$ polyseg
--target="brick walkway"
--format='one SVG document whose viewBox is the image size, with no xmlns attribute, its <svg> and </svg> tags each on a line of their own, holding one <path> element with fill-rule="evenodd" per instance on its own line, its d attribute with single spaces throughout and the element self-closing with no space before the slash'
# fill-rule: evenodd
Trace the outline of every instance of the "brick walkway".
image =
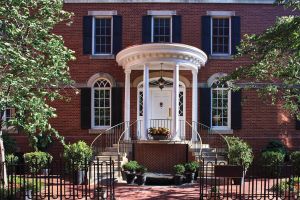
<svg viewBox="0 0 300 200">
<path fill-rule="evenodd" d="M 159 199 L 157 200 L 174 199 L 182 199 L 186 200 L 199 199 L 199 184 L 187 184 L 179 186 L 138 186 L 134 185 L 132 186 L 125 184 L 121 184 L 121 183 L 117 185 L 116 186 L 116 191 L 115 189 L 116 199 L 119 200 L 154 200 Z"/>
</svg>

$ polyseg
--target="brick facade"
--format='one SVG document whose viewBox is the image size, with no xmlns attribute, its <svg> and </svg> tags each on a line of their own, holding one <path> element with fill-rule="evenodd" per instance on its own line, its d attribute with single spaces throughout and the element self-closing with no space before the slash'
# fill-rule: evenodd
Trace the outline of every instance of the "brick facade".
<svg viewBox="0 0 300 200">
<path fill-rule="evenodd" d="M 65 4 L 64 9 L 74 13 L 73 23 L 70 27 L 63 24 L 58 25 L 55 29 L 56 33 L 64 37 L 65 43 L 68 47 L 76 52 L 76 61 L 70 62 L 70 69 L 72 77 L 78 85 L 85 85 L 91 76 L 100 72 L 110 74 L 115 80 L 119 86 L 124 87 L 124 82 L 125 78 L 123 69 L 116 63 L 115 59 L 91 59 L 89 55 L 83 55 L 82 47 L 83 17 L 87 15 L 88 11 L 97 10 L 117 10 L 118 14 L 123 17 L 123 27 L 122 31 L 123 35 L 123 49 L 129 46 L 142 43 L 142 16 L 147 15 L 147 10 L 176 10 L 177 14 L 182 17 L 182 43 L 194 46 L 201 49 L 201 16 L 206 15 L 206 11 L 235 11 L 235 15 L 241 17 L 241 35 L 248 34 L 259 33 L 273 24 L 277 16 L 287 15 L 291 13 L 282 7 L 274 7 L 273 5 L 229 4 L 191 4 L 193 3 L 183 4 L 169 3 L 159 4 L 152 3 L 102 4 Z M 261 149 L 268 141 L 278 139 L 282 140 L 289 148 L 299 148 L 300 136 L 299 138 L 300 131 L 295 129 L 295 120 L 283 111 L 279 105 L 272 106 L 265 104 L 262 100 L 258 98 L 256 92 L 251 90 L 243 92 L 242 113 L 242 130 L 234 131 L 234 135 L 244 138 L 257 150 Z M 52 105 L 57 108 L 57 113 L 58 117 L 52 120 L 53 126 L 65 137 L 67 142 L 82 139 L 91 142 L 95 136 L 80 128 L 80 95 L 76 95 L 74 90 L 68 89 L 65 92 L 70 99 L 68 102 L 58 101 Z M 198 77 L 199 83 L 207 83 L 208 78 L 212 75 L 219 72 L 229 73 L 239 66 L 249 64 L 248 60 L 244 58 L 238 59 L 209 59 L 208 63 L 199 70 Z M 137 116 L 137 87 L 131 87 L 131 119 L 134 120 Z M 192 91 L 190 87 L 186 88 L 186 120 L 191 122 L 192 100 L 191 95 Z M 27 146 L 25 141 L 25 137 L 16 135 L 21 151 L 28 151 Z M 131 76 L 132 83 L 137 78 L 142 75 L 143 71 L 132 71 Z M 191 81 L 192 75 L 191 71 L 180 72 L 180 75 Z M 58 152 L 61 148 L 53 148 L 49 151 Z M 201 101 L 201 95 L 197 98 Z"/>
</svg>

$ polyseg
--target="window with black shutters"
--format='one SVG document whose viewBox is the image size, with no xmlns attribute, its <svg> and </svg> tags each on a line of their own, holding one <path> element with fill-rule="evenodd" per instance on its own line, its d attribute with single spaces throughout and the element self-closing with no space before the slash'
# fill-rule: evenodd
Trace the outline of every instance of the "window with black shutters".
<svg viewBox="0 0 300 200">
<path fill-rule="evenodd" d="M 231 39 L 230 28 L 230 18 L 221 18 L 213 17 L 212 20 L 212 54 L 224 54 L 226 55 L 231 53 L 230 50 L 230 43 Z"/>
<path fill-rule="evenodd" d="M 156 43 L 168 43 L 172 42 L 172 17 L 162 17 L 154 16 L 152 21 L 153 26 L 152 31 L 152 41 Z"/>
<path fill-rule="evenodd" d="M 112 54 L 112 49 L 113 37 L 112 35 L 113 29 L 112 17 L 95 17 L 94 20 L 94 26 L 93 31 L 94 29 L 93 44 L 93 54 Z"/>
</svg>

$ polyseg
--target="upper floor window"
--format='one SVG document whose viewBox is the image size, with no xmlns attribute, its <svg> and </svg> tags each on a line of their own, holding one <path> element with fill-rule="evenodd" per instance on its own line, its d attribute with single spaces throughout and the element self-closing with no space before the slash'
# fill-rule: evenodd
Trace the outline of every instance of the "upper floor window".
<svg viewBox="0 0 300 200">
<path fill-rule="evenodd" d="M 230 104 L 231 105 L 230 101 L 231 93 L 229 89 L 228 88 L 227 84 L 222 84 L 217 80 L 212 84 L 211 89 L 211 120 L 212 128 L 217 129 L 230 129 L 230 123 L 231 118 L 230 114 L 231 110 Z"/>
<path fill-rule="evenodd" d="M 92 114 L 92 127 L 95 128 L 102 128 L 111 126 L 111 83 L 107 80 L 102 78 L 102 79 L 97 80 L 94 84 L 92 94 L 92 107 L 93 105 Z"/>
<path fill-rule="evenodd" d="M 95 17 L 94 20 L 94 35 L 93 54 L 112 54 L 112 42 L 113 44 L 112 27 L 113 29 L 112 17 Z"/>
<path fill-rule="evenodd" d="M 237 52 L 237 48 L 240 44 L 241 38 L 241 19 L 239 16 L 235 16 L 235 11 L 207 11 L 207 15 L 202 17 L 201 21 L 202 25 L 201 29 L 202 29 L 201 35 L 202 39 L 202 49 L 207 55 L 211 55 L 211 58 L 221 58 L 236 54 Z"/>
<path fill-rule="evenodd" d="M 231 44 L 230 23 L 231 22 L 230 18 L 225 18 L 213 17 L 212 20 L 212 41 L 211 39 L 212 45 L 211 43 L 212 49 L 212 54 L 223 54 L 228 55 L 226 54 L 231 54 L 230 49 Z"/>
<path fill-rule="evenodd" d="M 170 16 L 162 17 L 154 16 L 153 19 L 152 37 L 152 41 L 156 43 L 167 43 L 172 42 L 172 17 Z"/>
</svg>

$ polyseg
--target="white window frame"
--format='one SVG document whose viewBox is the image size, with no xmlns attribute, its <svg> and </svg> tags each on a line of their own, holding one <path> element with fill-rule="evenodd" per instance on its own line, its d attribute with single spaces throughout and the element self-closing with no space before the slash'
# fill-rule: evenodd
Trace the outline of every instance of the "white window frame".
<svg viewBox="0 0 300 200">
<path fill-rule="evenodd" d="M 210 99 L 211 103 L 210 110 L 210 121 L 212 130 L 231 130 L 231 91 L 228 87 L 222 88 L 218 88 L 217 90 L 227 90 L 228 92 L 228 98 L 227 103 L 228 101 L 227 118 L 227 122 L 228 126 L 213 126 L 213 90 L 215 90 L 217 89 L 212 87 L 213 85 L 212 83 L 211 87 L 211 91 L 210 89 L 211 94 L 211 98 Z M 215 82 L 214 80 L 213 84 L 214 82 Z"/>
<path fill-rule="evenodd" d="M 154 19 L 157 18 L 169 18 L 170 20 L 170 42 L 168 43 L 172 43 L 173 41 L 173 19 L 172 15 L 153 15 L 151 19 L 151 42 L 154 43 Z"/>
<path fill-rule="evenodd" d="M 95 16 L 93 17 L 92 28 L 92 55 L 113 55 L 113 24 L 114 26 L 113 21 L 113 17 L 112 15 L 108 15 L 106 16 Z M 95 50 L 95 19 L 110 19 L 111 21 L 111 52 L 109 53 L 96 53 Z"/>
<path fill-rule="evenodd" d="M 231 23 L 231 16 L 226 15 L 222 16 L 217 15 L 215 16 L 211 16 L 211 24 L 210 22 L 211 26 L 210 28 L 211 30 L 211 37 L 210 35 L 211 41 L 210 39 L 211 55 L 214 56 L 230 56 L 231 54 L 231 47 L 232 41 L 231 43 L 232 38 Z M 213 19 L 229 19 L 229 32 L 228 49 L 228 53 L 214 53 L 213 50 Z"/>
<path fill-rule="evenodd" d="M 91 96 L 91 106 L 92 104 L 91 111 L 92 109 L 91 115 L 92 117 L 91 124 L 92 122 L 91 127 L 93 129 L 106 129 L 111 127 L 112 119 L 112 88 L 112 84 L 108 79 L 104 78 L 98 78 L 94 83 L 92 87 Z M 110 83 L 110 87 L 106 87 L 96 89 L 98 90 L 109 90 L 110 92 L 110 106 L 109 104 L 110 112 L 110 125 L 106 126 L 95 126 L 95 113 L 94 96 L 95 96 L 94 93 L 95 89 L 94 84 L 100 80 L 105 80 Z"/>
<path fill-rule="evenodd" d="M 6 108 L 4 112 L 3 113 L 2 118 L 1 120 L 5 122 L 6 122 L 8 121 L 7 116 L 7 111 L 8 109 L 12 110 L 11 113 L 13 114 L 9 119 L 15 118 L 14 117 L 15 113 L 15 109 L 11 108 Z M 11 130 L 15 128 L 14 126 L 8 126 L 2 123 L 1 126 L 2 124 L 2 128 L 0 129 L 5 130 Z"/>
</svg>

